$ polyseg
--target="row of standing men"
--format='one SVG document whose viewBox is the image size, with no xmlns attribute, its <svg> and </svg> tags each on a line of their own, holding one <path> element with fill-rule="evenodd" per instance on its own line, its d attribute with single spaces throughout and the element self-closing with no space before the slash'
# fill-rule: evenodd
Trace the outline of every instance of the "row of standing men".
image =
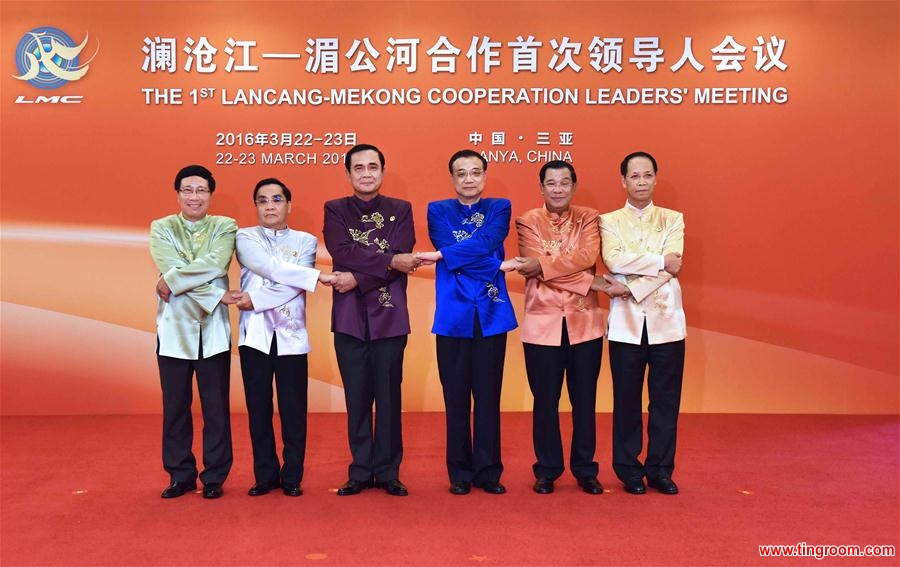
<svg viewBox="0 0 900 567">
<path fill-rule="evenodd" d="M 628 493 L 644 494 L 648 485 L 667 495 L 679 492 L 672 479 L 684 359 L 685 320 L 677 276 L 681 269 L 684 225 L 681 213 L 652 204 L 658 164 L 646 151 L 628 154 L 619 166 L 627 201 L 624 208 L 605 214 L 571 203 L 578 185 L 574 166 L 564 161 L 547 162 L 538 173 L 544 204 L 516 219 L 520 255 L 505 260 L 503 243 L 510 227 L 511 205 L 508 199 L 484 197 L 488 162 L 474 150 L 458 150 L 448 162 L 456 197 L 428 204 L 428 233 L 435 250 L 416 253 L 411 203 L 381 194 L 385 157 L 377 147 L 361 143 L 347 152 L 344 164 L 353 195 L 325 203 L 324 241 L 333 261 L 332 274 L 315 269 L 316 237 L 287 227 L 292 197 L 288 186 L 274 178 L 260 180 L 252 193 L 260 226 L 238 229 L 234 219 L 207 214 L 216 182 L 207 168 L 191 164 L 177 173 L 174 184 L 181 212 L 151 222 L 150 251 L 160 274 L 157 284 L 157 354 L 163 399 L 163 465 L 171 480 L 161 497 L 174 498 L 196 490 L 199 475 L 204 498 L 218 498 L 233 462 L 229 410 L 230 347 L 229 304 L 240 309 L 239 353 L 250 426 L 255 482 L 248 493 L 255 497 L 279 488 L 289 496 L 301 496 L 305 457 L 309 342 L 305 319 L 305 296 L 320 283 L 333 288 L 332 332 L 346 400 L 351 461 L 347 480 L 336 492 L 345 497 L 376 486 L 397 497 L 409 494 L 398 475 L 402 458 L 401 391 L 404 352 L 410 330 L 406 296 L 408 275 L 423 265 L 435 265 L 436 305 L 433 329 L 446 413 L 446 458 L 451 494 L 464 495 L 474 487 L 492 494 L 504 494 L 500 445 L 500 398 L 507 332 L 517 327 L 504 276 L 513 270 L 525 277 L 525 314 L 521 329 L 528 380 L 534 399 L 533 424 L 535 492 L 548 495 L 565 469 L 558 410 L 564 376 L 572 406 L 573 431 L 569 467 L 580 488 L 590 494 L 603 494 L 597 477 L 595 407 L 603 337 L 608 337 L 613 389 L 613 469 Z M 200 473 L 192 449 L 192 381 L 196 374 L 203 418 L 203 469 Z M 642 391 L 648 367 L 649 410 L 648 445 L 643 463 Z M 273 422 L 273 375 L 277 391 L 283 443 L 282 461 L 278 459 Z M 227 271 L 234 250 L 241 267 L 241 290 L 229 290 Z M 598 291 L 611 296 L 609 316 L 600 306 Z M 601 255 L 609 274 L 595 273 Z"/>
</svg>

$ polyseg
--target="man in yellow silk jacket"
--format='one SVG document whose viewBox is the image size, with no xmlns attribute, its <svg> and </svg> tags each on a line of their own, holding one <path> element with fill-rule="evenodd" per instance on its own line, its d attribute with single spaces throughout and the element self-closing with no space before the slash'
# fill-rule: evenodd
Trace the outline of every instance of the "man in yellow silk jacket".
<svg viewBox="0 0 900 567">
<path fill-rule="evenodd" d="M 204 485 L 203 498 L 218 498 L 233 461 L 230 425 L 229 396 L 231 332 L 227 305 L 235 303 L 241 295 L 229 291 L 227 271 L 234 249 L 237 224 L 232 218 L 207 215 L 216 181 L 208 169 L 192 164 L 179 171 L 174 182 L 180 213 L 152 221 L 150 236 L 151 255 L 161 275 L 157 283 L 157 355 L 163 399 L 163 466 L 170 476 L 170 485 L 161 493 L 162 498 L 174 498 L 196 489 L 197 465 L 192 449 L 193 431 L 191 411 L 193 374 L 196 373 L 203 418 L 203 470 L 198 476 Z"/>
<path fill-rule="evenodd" d="M 604 264 L 617 280 L 628 287 L 630 297 L 612 299 L 608 332 L 610 362 L 614 395 L 613 424 L 613 468 L 627 491 L 633 494 L 645 494 L 644 476 L 650 486 L 665 494 L 678 494 L 678 488 L 671 478 L 674 467 L 677 425 L 680 404 L 685 351 L 686 323 L 677 276 L 681 269 L 684 235 L 683 215 L 679 212 L 654 206 L 652 198 L 656 184 L 657 164 L 651 154 L 636 152 L 625 157 L 620 166 L 623 186 L 628 194 L 624 208 L 602 215 L 600 221 Z M 642 449 L 642 395 L 645 369 L 650 369 L 647 378 L 649 398 L 648 445 L 644 464 L 637 459 Z"/>
<path fill-rule="evenodd" d="M 521 330 L 528 380 L 534 399 L 533 426 L 535 493 L 548 494 L 554 492 L 554 482 L 565 470 L 559 422 L 559 402 L 564 375 L 572 406 L 573 429 L 569 467 L 582 490 L 590 494 L 603 494 L 603 488 L 597 478 L 599 465 L 594 459 L 596 444 L 595 412 L 597 383 L 601 362 L 606 311 L 601 308 L 596 290 L 609 290 L 610 285 L 594 274 L 600 251 L 599 212 L 590 208 L 570 204 L 578 186 L 574 166 L 564 161 L 550 161 L 541 168 L 539 177 L 544 206 L 528 211 L 516 220 L 520 255 L 517 271 L 527 278 L 525 288 L 525 315 Z M 626 291 L 620 284 L 616 289 L 620 294 Z"/>
</svg>

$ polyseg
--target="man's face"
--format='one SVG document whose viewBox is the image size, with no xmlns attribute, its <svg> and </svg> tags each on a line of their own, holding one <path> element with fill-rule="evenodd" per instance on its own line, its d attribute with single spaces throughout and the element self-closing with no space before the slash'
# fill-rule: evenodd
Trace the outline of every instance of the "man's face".
<svg viewBox="0 0 900 567">
<path fill-rule="evenodd" d="M 462 157 L 454 161 L 452 169 L 452 178 L 454 186 L 460 202 L 467 205 L 472 204 L 478 201 L 485 188 L 486 173 L 483 163 L 479 158 L 473 157 Z"/>
<path fill-rule="evenodd" d="M 211 195 L 208 182 L 204 178 L 197 176 L 190 176 L 182 179 L 178 193 L 177 200 L 184 218 L 190 221 L 197 221 L 203 219 L 207 214 L 211 200 Z"/>
<path fill-rule="evenodd" d="M 273 229 L 282 229 L 287 227 L 287 216 L 291 209 L 291 203 L 287 201 L 281 186 L 276 184 L 268 184 L 259 188 L 256 198 L 256 205 L 259 224 L 266 228 Z"/>
<path fill-rule="evenodd" d="M 626 175 L 622 179 L 622 184 L 626 191 L 628 196 L 628 202 L 633 206 L 637 208 L 642 209 L 648 205 L 651 201 L 653 192 L 656 185 L 656 176 L 652 163 L 648 158 L 642 157 L 635 157 L 628 162 Z"/>
<path fill-rule="evenodd" d="M 383 170 L 377 152 L 373 150 L 367 150 L 355 153 L 351 157 L 350 170 L 347 175 L 356 196 L 363 200 L 370 200 L 377 196 L 382 184 L 383 176 Z"/>
<path fill-rule="evenodd" d="M 570 171 L 566 168 L 550 169 L 546 170 L 543 184 L 541 186 L 541 192 L 543 196 L 547 210 L 552 213 L 563 213 L 568 210 L 572 199 L 576 190 L 576 185 L 572 180 Z"/>
</svg>

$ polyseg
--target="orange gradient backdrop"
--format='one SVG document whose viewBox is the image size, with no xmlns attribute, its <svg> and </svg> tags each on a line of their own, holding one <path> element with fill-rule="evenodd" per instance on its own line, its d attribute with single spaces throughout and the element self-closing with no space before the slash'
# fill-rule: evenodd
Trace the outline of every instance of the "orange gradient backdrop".
<svg viewBox="0 0 900 567">
<path fill-rule="evenodd" d="M 514 216 L 541 204 L 536 174 L 541 164 L 526 161 L 527 150 L 568 150 L 579 175 L 576 202 L 606 211 L 623 206 L 617 163 L 630 150 L 650 150 L 661 164 L 655 203 L 685 212 L 685 266 L 681 278 L 689 328 L 683 409 L 690 412 L 898 413 L 898 67 L 898 4 L 894 2 L 767 3 L 495 2 L 140 2 L 3 2 L 0 77 L 2 332 L 2 414 L 158 413 L 153 286 L 157 276 L 146 247 L 149 220 L 178 211 L 171 182 L 180 166 L 197 162 L 212 168 L 218 183 L 211 211 L 254 225 L 251 189 L 259 178 L 278 176 L 295 191 L 292 227 L 321 235 L 323 201 L 349 194 L 341 165 L 323 165 L 322 153 L 346 151 L 347 147 L 216 147 L 217 132 L 355 133 L 358 141 L 379 145 L 388 158 L 383 193 L 413 202 L 418 249 L 427 250 L 426 203 L 453 195 L 445 161 L 459 148 L 516 150 L 523 163 L 492 162 L 486 194 L 512 199 Z M 54 91 L 40 91 L 14 78 L 16 45 L 26 32 L 40 26 L 56 26 L 79 42 L 88 33 L 85 59 L 97 52 L 85 77 Z M 430 330 L 434 304 L 433 272 L 420 269 L 410 281 L 412 327 L 403 385 L 406 411 L 443 409 Z M 223 105 L 221 90 L 258 89 L 420 88 L 421 104 L 347 106 Z M 341 412 L 344 403 L 329 331 L 330 290 L 320 288 L 309 297 L 311 409 Z M 577 89 L 583 97 L 573 105 L 446 105 L 424 101 L 428 88 L 536 87 Z M 647 88 L 688 89 L 682 104 L 590 105 L 584 98 L 585 89 Z M 786 88 L 790 98 L 782 104 L 694 105 L 693 91 L 708 87 Z M 502 409 L 531 409 L 518 332 L 509 335 Z M 179 67 L 175 73 L 142 71 L 144 37 L 175 37 Z M 622 73 L 599 73 L 589 66 L 588 45 L 594 36 L 624 38 Z M 307 38 L 339 38 L 339 73 L 316 74 L 305 71 Z M 184 72 L 184 39 L 204 36 L 218 49 L 215 73 Z M 417 72 L 386 71 L 389 38 L 419 38 Z M 466 55 L 474 35 L 501 42 L 498 68 L 471 73 Z M 756 36 L 783 38 L 786 70 L 754 71 Z M 666 60 L 651 74 L 628 62 L 637 36 L 658 37 Z M 513 73 L 509 42 L 532 35 L 540 42 L 537 73 Z M 728 34 L 747 49 L 741 72 L 716 71 L 710 52 Z M 581 42 L 580 72 L 549 70 L 552 38 Z M 257 41 L 252 53 L 257 72 L 225 72 L 227 38 Z M 455 74 L 432 73 L 427 51 L 443 34 L 460 50 Z M 374 72 L 351 72 L 345 54 L 355 39 L 366 39 L 381 53 Z M 317 165 L 261 165 L 261 153 L 308 151 L 319 155 Z M 141 88 L 185 90 L 182 106 L 146 104 Z M 688 35 L 703 69 L 671 71 Z M 83 96 L 81 104 L 16 104 L 40 95 Z M 254 165 L 215 165 L 216 153 L 254 153 Z M 609 373 L 604 357 L 598 409 L 611 409 Z M 515 274 L 507 277 L 518 317 L 523 316 L 522 280 Z M 245 408 L 235 359 L 232 404 L 237 412 Z M 216 97 L 193 104 L 187 93 L 194 88 L 216 88 Z M 261 59 L 263 53 L 300 53 L 301 61 Z M 506 146 L 491 147 L 491 132 L 507 132 Z M 539 132 L 551 132 L 550 146 L 535 145 Z M 572 132 L 572 146 L 559 145 L 559 132 Z M 327 270 L 331 260 L 320 245 L 319 264 Z M 516 253 L 514 232 L 506 242 L 507 254 Z M 481 144 L 469 141 L 473 131 L 485 135 Z"/>
</svg>

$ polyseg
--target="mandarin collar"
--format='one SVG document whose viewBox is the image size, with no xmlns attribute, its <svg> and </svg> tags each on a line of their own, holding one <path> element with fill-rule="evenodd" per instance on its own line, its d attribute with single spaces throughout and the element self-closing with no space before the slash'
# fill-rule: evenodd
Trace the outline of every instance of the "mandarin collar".
<svg viewBox="0 0 900 567">
<path fill-rule="evenodd" d="M 571 204 L 566 211 L 562 213 L 558 213 L 550 212 L 545 204 L 543 208 L 543 212 L 550 222 L 554 224 L 567 220 L 572 214 L 572 209 Z"/>
<path fill-rule="evenodd" d="M 467 214 L 472 211 L 479 209 L 483 200 L 480 196 L 479 199 L 473 203 L 469 204 L 463 204 L 457 197 L 456 202 L 459 208 Z"/>
<path fill-rule="evenodd" d="M 185 227 L 189 232 L 195 232 L 204 228 L 208 225 L 210 216 L 207 213 L 203 218 L 196 221 L 190 221 L 184 217 L 183 213 L 179 213 L 178 215 L 181 221 Z"/>
<path fill-rule="evenodd" d="M 286 227 L 281 229 L 271 229 L 260 225 L 260 227 L 266 236 L 272 238 L 278 238 L 284 236 L 290 232 L 290 227 L 286 225 Z"/>
<path fill-rule="evenodd" d="M 354 194 L 351 197 L 352 201 L 358 209 L 365 211 L 370 211 L 376 208 L 381 204 L 382 198 L 381 194 L 379 192 L 373 199 L 366 201 L 360 198 Z"/>
<path fill-rule="evenodd" d="M 640 209 L 632 205 L 630 202 L 626 201 L 625 208 L 629 211 L 636 216 L 640 217 L 651 212 L 653 210 L 654 206 L 653 202 L 648 203 L 644 208 Z"/>
</svg>

